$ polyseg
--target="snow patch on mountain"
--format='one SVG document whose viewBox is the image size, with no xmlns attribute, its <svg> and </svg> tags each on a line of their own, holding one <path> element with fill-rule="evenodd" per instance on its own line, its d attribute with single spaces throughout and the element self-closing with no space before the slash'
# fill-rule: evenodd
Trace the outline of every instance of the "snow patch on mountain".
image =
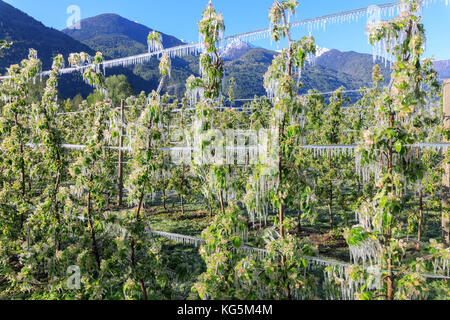
<svg viewBox="0 0 450 320">
<path fill-rule="evenodd" d="M 330 49 L 326 48 L 322 48 L 318 46 L 316 46 L 316 57 L 319 57 L 325 53 L 330 51 Z"/>
<path fill-rule="evenodd" d="M 221 52 L 221 56 L 226 60 L 234 60 L 238 59 L 244 55 L 249 51 L 255 47 L 252 45 L 239 39 L 236 39 L 231 42 L 224 47 L 226 48 L 222 48 Z"/>
</svg>

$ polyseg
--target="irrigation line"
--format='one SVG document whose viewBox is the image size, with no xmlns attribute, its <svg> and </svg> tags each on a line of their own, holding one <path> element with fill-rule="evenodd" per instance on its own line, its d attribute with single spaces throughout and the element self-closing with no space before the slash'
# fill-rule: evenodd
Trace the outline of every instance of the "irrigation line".
<svg viewBox="0 0 450 320">
<path fill-rule="evenodd" d="M 198 237 L 189 236 L 166 232 L 156 231 L 150 230 L 148 231 L 150 238 L 152 234 L 158 236 L 163 237 L 167 239 L 185 244 L 192 244 L 197 247 L 201 244 L 205 244 L 204 240 Z M 344 268 L 356 266 L 356 265 L 337 260 L 319 256 L 318 257 L 304 256 L 303 258 L 306 260 L 324 265 L 329 265 L 342 267 Z M 248 246 L 244 245 L 245 246 L 241 246 L 240 250 L 253 252 L 257 254 L 260 258 L 268 254 L 267 250 Z M 425 273 L 426 274 L 421 274 L 423 277 L 433 279 L 443 279 L 448 280 L 450 277 L 437 274 Z M 398 272 L 399 274 L 406 272 Z"/>
<path fill-rule="evenodd" d="M 299 148 L 311 150 L 323 150 L 340 149 L 347 150 L 352 149 L 356 149 L 359 145 L 300 145 Z M 409 145 L 405 145 L 406 147 L 417 148 L 432 148 L 437 149 L 450 147 L 450 142 L 439 142 L 435 143 L 420 143 Z M 165 151 L 184 151 L 195 150 L 191 147 L 165 147 L 159 149 Z M 67 149 L 81 150 L 86 148 L 86 145 L 66 144 L 62 144 L 61 147 Z M 116 150 L 127 151 L 131 152 L 134 150 L 130 147 L 104 146 L 103 148 L 107 149 Z M 258 147 L 254 146 L 247 147 L 241 146 L 236 147 L 226 147 L 226 150 L 254 150 Z M 28 143 L 27 146 L 34 148 L 41 146 L 43 144 Z"/>
<path fill-rule="evenodd" d="M 351 149 L 352 150 L 356 149 L 359 145 L 300 145 L 299 148 L 311 150 L 334 150 L 338 149 L 347 150 Z M 450 148 L 450 142 L 445 142 L 429 143 L 423 142 L 425 143 L 410 144 L 412 145 L 405 145 L 406 147 L 417 148 L 435 148 L 433 149 Z M 166 151 L 192 151 L 196 149 L 190 147 L 164 147 L 159 150 Z M 66 144 L 62 144 L 61 147 L 65 149 L 81 150 L 86 148 L 86 145 Z M 225 150 L 254 150 L 258 148 L 257 146 L 239 146 L 235 147 L 226 147 Z M 126 147 L 108 146 L 104 146 L 103 148 L 107 149 L 125 151 L 132 152 L 133 150 L 130 146 Z M 43 144 L 28 143 L 27 146 L 34 148 L 41 146 Z"/>
<path fill-rule="evenodd" d="M 75 115 L 85 113 L 92 110 L 86 109 L 85 110 L 70 112 L 64 112 L 56 113 L 57 116 Z M 251 109 L 248 107 L 230 107 L 224 106 L 222 107 L 215 107 L 215 109 L 222 110 L 229 109 L 236 110 Z M 302 96 L 323 95 L 327 95 L 335 93 L 335 90 L 330 92 L 324 92 L 305 94 L 300 95 Z M 348 93 L 361 92 L 371 90 L 369 89 L 362 89 L 358 90 L 352 90 L 338 91 L 341 93 Z M 173 109 L 172 112 L 174 113 L 178 113 L 182 111 L 195 111 L 197 108 L 187 108 L 183 109 Z M 234 99 L 234 101 L 239 102 L 247 102 L 254 101 L 256 98 L 247 98 L 245 99 Z M 343 107 L 343 109 L 355 109 L 361 107 Z M 118 106 L 117 108 L 113 108 L 113 110 L 121 110 Z M 132 106 L 125 106 L 126 109 L 132 108 Z M 267 96 L 261 96 L 260 98 L 264 97 L 268 99 Z M 177 105 L 182 105 L 182 102 Z M 256 106 L 252 108 L 257 108 Z"/>
<path fill-rule="evenodd" d="M 157 236 L 163 237 L 170 240 L 180 242 L 186 244 L 194 244 L 197 248 L 200 244 L 204 244 L 205 242 L 204 240 L 198 237 L 189 236 L 172 233 L 151 230 L 148 231 L 150 236 L 153 234 Z M 303 257 L 307 260 L 315 262 L 329 265 L 333 265 L 345 267 L 351 266 L 351 264 L 336 260 L 323 257 L 312 257 L 306 256 L 308 257 Z M 266 249 L 262 249 L 244 245 L 240 249 L 245 251 L 256 252 L 260 258 L 263 254 L 265 257 L 268 253 Z"/>
<path fill-rule="evenodd" d="M 64 112 L 56 113 L 57 116 L 74 115 L 85 113 L 92 110 L 86 109 L 85 110 L 70 112 Z M 360 93 L 368 91 L 373 89 L 367 88 L 365 89 L 357 89 L 338 91 L 340 93 L 346 94 L 347 93 Z M 316 95 L 328 95 L 336 93 L 337 91 L 331 91 L 327 92 L 320 92 L 303 94 L 299 95 L 304 97 Z M 221 110 L 230 109 L 235 110 L 252 109 L 249 107 L 230 107 L 224 106 L 222 107 L 215 107 L 215 109 Z M 197 108 L 187 108 L 183 109 L 174 109 L 170 112 L 177 113 L 184 111 L 195 111 Z M 241 102 L 247 102 L 254 101 L 256 98 L 247 98 L 245 99 L 234 99 L 234 101 Z M 341 109 L 360 109 L 363 107 L 344 107 Z M 264 98 L 268 99 L 268 96 L 261 96 L 258 98 Z M 128 109 L 132 108 L 132 106 L 125 106 L 124 108 Z M 120 110 L 120 106 L 116 108 L 113 108 L 113 110 Z M 182 106 L 182 103 L 178 103 L 178 105 Z M 253 107 L 253 109 L 257 109 L 257 107 Z"/>
</svg>

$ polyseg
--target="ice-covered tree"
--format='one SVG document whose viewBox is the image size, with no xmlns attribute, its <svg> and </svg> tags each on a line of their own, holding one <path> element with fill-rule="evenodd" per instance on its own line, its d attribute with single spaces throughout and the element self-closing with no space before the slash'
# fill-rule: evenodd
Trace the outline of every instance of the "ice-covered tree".
<svg viewBox="0 0 450 320">
<path fill-rule="evenodd" d="M 407 253 L 408 243 L 401 239 L 400 216 L 404 209 L 405 189 L 407 185 L 422 179 L 424 174 L 424 167 L 417 158 L 413 144 L 419 142 L 420 128 L 426 126 L 420 111 L 426 104 L 432 102 L 439 89 L 436 74 L 429 59 L 422 60 L 425 44 L 425 30 L 419 15 L 420 1 L 414 0 L 402 0 L 402 11 L 398 17 L 391 20 L 368 25 L 369 38 L 372 44 L 384 46 L 393 63 L 391 81 L 388 87 L 377 95 L 375 101 L 375 110 L 377 117 L 377 124 L 364 132 L 362 141 L 358 149 L 363 159 L 363 163 L 379 163 L 375 193 L 358 209 L 359 225 L 347 231 L 346 237 L 349 244 L 353 262 L 373 266 L 368 275 L 381 280 L 374 288 L 365 287 L 361 296 L 367 298 L 383 297 L 389 300 L 409 296 L 403 288 L 408 287 L 410 297 L 419 297 L 426 288 L 424 278 L 418 272 L 424 272 L 424 263 L 419 257 L 426 251 L 426 247 L 415 254 Z"/>
</svg>

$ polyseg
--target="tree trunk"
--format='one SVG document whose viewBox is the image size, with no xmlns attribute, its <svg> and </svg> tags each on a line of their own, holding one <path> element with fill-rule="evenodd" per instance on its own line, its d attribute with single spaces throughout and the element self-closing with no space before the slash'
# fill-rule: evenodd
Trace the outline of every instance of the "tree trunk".
<svg viewBox="0 0 450 320">
<path fill-rule="evenodd" d="M 120 131 L 119 146 L 118 167 L 118 196 L 117 203 L 118 207 L 122 207 L 123 193 L 123 149 L 122 151 L 124 140 L 124 134 L 123 130 L 124 118 L 124 105 L 125 101 L 121 99 L 121 126 Z"/>
<path fill-rule="evenodd" d="M 280 128 L 278 145 L 280 149 L 279 148 L 278 169 L 278 186 L 279 190 L 282 191 L 283 181 L 283 147 L 284 136 L 285 124 L 285 114 L 281 114 L 281 124 Z M 287 61 L 287 75 L 292 78 L 293 72 L 292 68 L 293 64 L 292 57 L 294 49 L 293 48 L 293 43 L 290 32 L 289 27 L 286 34 L 289 43 L 289 47 Z M 283 199 L 281 199 L 281 193 L 280 191 L 279 205 L 280 232 L 281 239 L 285 237 L 284 222 L 284 214 Z M 286 27 L 288 24 L 285 11 L 282 9 L 282 16 L 283 23 Z M 290 91 L 291 100 L 293 94 Z M 282 260 L 284 266 L 284 256 Z"/>
<path fill-rule="evenodd" d="M 442 184 L 442 234 L 443 242 L 446 246 L 450 246 L 450 206 L 449 202 L 450 176 L 450 165 L 446 163 L 449 161 L 448 148 L 444 148 L 446 155 L 444 162 L 444 172 Z M 450 78 L 444 81 L 443 107 L 444 119 L 444 128 L 448 130 L 450 127 Z"/>
<path fill-rule="evenodd" d="M 392 270 L 392 258 L 390 252 L 387 261 L 387 266 L 388 274 L 386 279 L 387 287 L 387 300 L 394 300 L 394 276 Z M 393 163 L 393 159 L 392 142 L 390 139 L 388 142 L 388 150 L 387 169 L 389 175 L 392 175 Z M 385 246 L 390 246 L 391 232 L 391 225 L 387 225 L 386 228 L 385 242 Z M 394 127 L 395 123 L 393 113 L 390 116 L 390 128 Z"/>
<path fill-rule="evenodd" d="M 281 199 L 281 195 L 283 180 L 283 154 L 282 147 L 284 131 L 284 126 L 285 122 L 284 119 L 284 115 L 282 115 L 283 118 L 281 122 L 281 126 L 279 136 L 279 149 L 280 147 L 278 158 L 278 181 L 279 197 L 280 195 L 279 202 L 279 206 L 280 234 L 281 238 L 285 238 L 284 221 L 284 214 L 283 199 Z"/>
<path fill-rule="evenodd" d="M 21 177 L 22 198 L 22 201 L 25 202 L 26 190 L 25 170 L 24 151 L 23 145 L 21 141 L 20 145 L 20 149 L 21 157 L 20 161 Z M 20 230 L 22 230 L 25 218 L 24 215 L 23 211 L 20 215 Z"/>
<path fill-rule="evenodd" d="M 61 178 L 61 174 L 59 170 L 58 170 L 56 182 L 55 183 L 55 187 L 53 191 L 54 192 L 53 197 L 53 208 L 56 220 L 58 224 L 58 225 L 55 231 L 56 235 L 55 236 L 55 240 L 57 248 L 57 250 L 61 250 L 61 242 L 59 233 L 58 228 L 60 227 L 61 223 L 60 219 L 59 208 L 57 198 L 60 182 Z"/>
<path fill-rule="evenodd" d="M 392 259 L 393 258 L 389 257 L 387 262 L 388 264 L 388 275 L 386 279 L 387 285 L 387 300 L 394 300 L 394 281 L 392 271 Z"/>
<path fill-rule="evenodd" d="M 417 250 L 421 249 L 420 248 L 420 243 L 422 239 L 424 213 L 423 206 L 423 191 L 421 190 L 419 194 L 419 211 L 418 228 L 418 232 L 417 239 L 418 237 Z"/>
<path fill-rule="evenodd" d="M 170 211 L 167 209 L 166 202 L 166 196 L 165 189 L 163 189 L 163 207 L 166 211 Z"/>
<path fill-rule="evenodd" d="M 219 190 L 219 197 L 220 201 L 221 209 L 222 214 L 225 215 L 225 210 L 223 197 L 222 190 Z"/>
<path fill-rule="evenodd" d="M 157 89 L 157 93 L 160 94 L 164 85 L 165 79 L 167 77 L 163 76 L 160 81 L 159 85 Z"/>
<path fill-rule="evenodd" d="M 297 228 L 298 232 L 299 237 L 300 236 L 302 227 L 301 222 L 301 201 L 299 198 L 298 210 L 297 208 L 298 222 Z"/>
<path fill-rule="evenodd" d="M 333 212 L 332 207 L 333 197 L 332 182 L 330 182 L 329 202 L 329 206 L 328 204 L 329 210 L 329 214 L 330 230 L 331 232 L 334 228 Z"/>
<path fill-rule="evenodd" d="M 182 215 L 184 216 L 185 212 L 184 210 L 184 206 L 183 195 L 180 195 L 181 210 Z"/>
<path fill-rule="evenodd" d="M 89 191 L 88 194 L 87 212 L 90 230 L 91 232 L 91 238 L 94 256 L 97 263 L 99 270 L 101 266 L 100 262 L 100 258 L 96 239 L 96 235 L 93 222 L 91 211 L 91 191 Z"/>
<path fill-rule="evenodd" d="M 142 192 L 140 197 L 138 206 L 136 214 L 136 219 L 138 220 L 140 218 L 140 214 L 142 207 L 144 196 L 144 192 Z"/>
<path fill-rule="evenodd" d="M 280 199 L 279 207 L 279 211 L 280 227 L 280 234 L 281 238 L 283 238 L 285 237 L 284 226 L 284 212 L 283 205 Z"/>
<path fill-rule="evenodd" d="M 330 227 L 330 231 L 332 231 L 334 227 L 333 214 L 332 206 L 333 200 L 333 184 L 330 176 L 329 189 L 329 211 Z M 331 150 L 329 153 L 329 169 L 331 172 L 332 168 L 332 165 Z"/>
<path fill-rule="evenodd" d="M 135 250 L 135 245 L 134 240 L 131 236 L 130 240 L 131 254 L 131 261 L 132 267 L 134 272 L 136 272 Z M 139 277 L 137 277 L 138 279 L 139 286 L 143 295 L 143 299 L 146 300 L 148 300 L 147 293 L 144 281 Z"/>
</svg>

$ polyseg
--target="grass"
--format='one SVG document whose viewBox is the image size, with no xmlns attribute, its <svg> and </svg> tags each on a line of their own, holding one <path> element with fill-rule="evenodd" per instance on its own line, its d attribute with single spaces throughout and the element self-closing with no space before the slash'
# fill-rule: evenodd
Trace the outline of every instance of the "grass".
<svg viewBox="0 0 450 320">
<path fill-rule="evenodd" d="M 161 206 L 159 206 L 152 208 L 152 212 L 148 212 L 148 216 L 150 225 L 153 230 L 200 237 L 203 230 L 211 223 L 211 219 L 203 206 L 196 204 L 189 204 L 185 206 L 184 216 L 181 213 L 181 209 L 177 208 L 177 210 L 172 212 L 168 212 Z"/>
<path fill-rule="evenodd" d="M 316 206 L 318 217 L 313 223 L 302 221 L 302 230 L 300 234 L 301 241 L 309 243 L 316 247 L 319 255 L 348 262 L 350 258 L 348 246 L 342 235 L 342 230 L 346 227 L 350 227 L 356 223 L 354 213 L 335 204 L 333 210 L 335 225 L 334 231 L 330 233 L 328 206 Z M 200 237 L 202 232 L 212 221 L 207 206 L 199 201 L 194 203 L 188 203 L 184 205 L 184 215 L 182 214 L 179 201 L 173 197 L 168 199 L 166 207 L 160 202 L 156 201 L 147 205 L 145 211 L 149 220 L 150 226 L 153 230 Z M 425 211 L 424 232 L 423 242 L 432 239 L 440 240 L 440 215 L 439 208 L 433 208 L 427 207 Z M 249 233 L 248 245 L 263 248 L 264 244 L 261 239 L 261 226 L 257 221 L 254 229 L 252 223 L 248 220 Z M 416 238 L 416 231 L 408 234 L 407 227 L 408 214 L 406 213 L 400 219 L 404 237 Z M 405 206 L 406 210 L 414 214 L 414 210 L 418 207 L 417 201 L 409 201 Z M 273 226 L 277 214 L 272 214 L 267 217 L 267 226 Z M 286 216 L 296 220 L 298 214 L 294 211 L 286 210 Z"/>
</svg>

